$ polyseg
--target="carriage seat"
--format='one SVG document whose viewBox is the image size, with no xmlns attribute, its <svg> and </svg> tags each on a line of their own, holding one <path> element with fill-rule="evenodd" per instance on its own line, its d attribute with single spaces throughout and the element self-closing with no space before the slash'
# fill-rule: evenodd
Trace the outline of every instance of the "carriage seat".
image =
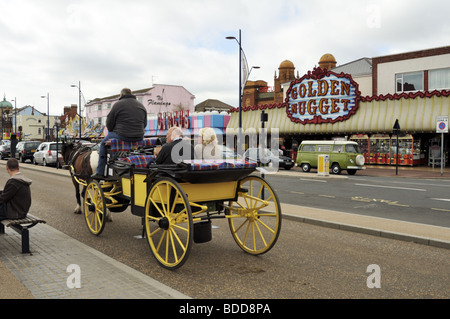
<svg viewBox="0 0 450 319">
<path fill-rule="evenodd" d="M 140 148 L 143 148 L 160 145 L 160 141 L 159 138 L 146 138 L 142 140 L 135 142 L 128 142 L 117 139 L 112 139 L 108 140 L 105 144 L 107 147 L 112 158 L 117 158 L 118 160 L 128 162 L 134 164 L 136 168 L 141 168 L 146 167 L 147 164 L 155 159 L 155 155 L 145 155 L 141 154 L 137 155 L 132 155 L 125 157 L 120 157 L 124 152 L 128 152 L 135 151 Z"/>
<path fill-rule="evenodd" d="M 257 162 L 251 162 L 240 159 L 213 159 L 209 160 L 203 159 L 195 159 L 193 160 L 184 160 L 183 163 L 188 164 L 188 169 L 191 171 L 203 171 L 218 170 L 231 169 L 238 168 L 236 169 L 247 168 L 257 168 Z"/>
</svg>

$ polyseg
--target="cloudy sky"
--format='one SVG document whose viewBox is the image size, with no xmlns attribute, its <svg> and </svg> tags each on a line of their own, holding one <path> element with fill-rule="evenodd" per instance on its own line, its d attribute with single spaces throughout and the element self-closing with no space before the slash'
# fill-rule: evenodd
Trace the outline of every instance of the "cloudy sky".
<svg viewBox="0 0 450 319">
<path fill-rule="evenodd" d="M 78 103 L 78 90 L 70 85 L 81 83 L 81 90 L 86 101 L 119 93 L 121 88 L 142 89 L 157 84 L 181 85 L 196 96 L 194 103 L 198 104 L 209 98 L 218 99 L 236 107 L 238 103 L 238 43 L 224 38 L 228 36 L 238 37 L 240 28 L 242 46 L 250 66 L 261 66 L 251 72 L 250 79 L 267 81 L 269 86 L 273 86 L 273 79 L 280 63 L 286 59 L 292 61 L 301 75 L 312 69 L 324 53 L 333 53 L 339 65 L 364 57 L 372 57 L 450 45 L 450 2 L 443 0 L 319 0 L 315 1 L 293 0 L 158 0 L 0 0 L 0 94 L 10 100 L 17 98 L 17 107 L 32 105 L 46 113 L 47 101 L 40 96 L 49 94 L 50 115 L 61 115 L 65 106 Z"/>
</svg>

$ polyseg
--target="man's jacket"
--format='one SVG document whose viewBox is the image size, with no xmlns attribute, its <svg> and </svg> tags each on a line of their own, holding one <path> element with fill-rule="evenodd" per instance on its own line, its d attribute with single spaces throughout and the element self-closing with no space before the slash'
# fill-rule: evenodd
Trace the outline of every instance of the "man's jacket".
<svg viewBox="0 0 450 319">
<path fill-rule="evenodd" d="M 12 219 L 16 219 L 25 218 L 28 212 L 31 205 L 31 194 L 30 187 L 32 180 L 26 177 L 20 172 L 19 172 L 9 178 L 5 185 L 3 191 L 0 191 L 0 203 L 5 203 L 6 213 L 7 218 Z"/>
<path fill-rule="evenodd" d="M 113 131 L 122 137 L 126 138 L 141 139 L 144 137 L 145 129 L 147 122 L 147 112 L 144 106 L 138 101 L 134 95 L 124 95 L 113 106 L 107 116 L 106 125 L 109 132 Z"/>
</svg>

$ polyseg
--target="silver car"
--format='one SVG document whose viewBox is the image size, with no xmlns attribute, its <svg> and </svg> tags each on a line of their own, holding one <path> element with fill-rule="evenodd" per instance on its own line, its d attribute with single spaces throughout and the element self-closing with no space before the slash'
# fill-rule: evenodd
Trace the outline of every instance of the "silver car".
<svg viewBox="0 0 450 319">
<path fill-rule="evenodd" d="M 38 147 L 35 152 L 33 156 L 33 163 L 37 165 L 41 164 L 45 166 L 50 165 L 56 166 L 60 162 L 58 161 L 57 160 L 57 143 L 55 142 L 42 142 Z M 59 153 L 63 144 L 59 143 L 58 152 L 59 150 L 58 155 L 61 159 L 62 155 Z"/>
</svg>

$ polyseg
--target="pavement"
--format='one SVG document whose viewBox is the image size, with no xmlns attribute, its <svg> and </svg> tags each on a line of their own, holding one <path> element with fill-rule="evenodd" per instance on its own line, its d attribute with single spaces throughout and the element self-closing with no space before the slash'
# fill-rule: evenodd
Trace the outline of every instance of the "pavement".
<svg viewBox="0 0 450 319">
<path fill-rule="evenodd" d="M 163 284 L 157 280 L 125 265 L 45 224 L 39 224 L 30 230 L 30 254 L 20 253 L 21 242 L 20 236 L 10 228 L 5 228 L 6 234 L 0 236 L 0 299 L 191 299 L 190 297 Z M 321 226 L 356 232 L 450 249 L 450 228 L 427 225 L 320 209 L 286 204 L 282 204 L 283 219 L 290 219 Z M 421 178 L 450 180 L 450 169 L 445 168 L 442 175 L 440 168 L 418 167 L 402 167 L 370 166 L 365 170 L 357 172 L 358 175 L 371 176 L 389 176 L 401 178 Z M 345 173 L 340 175 L 318 176 L 315 172 L 305 173 L 296 167 L 288 171 L 280 171 L 276 174 L 317 178 L 349 178 Z M 50 173 L 70 176 L 67 170 L 23 164 L 22 169 L 42 170 Z M 0 161 L 0 166 L 5 165 L 6 161 Z"/>
</svg>

